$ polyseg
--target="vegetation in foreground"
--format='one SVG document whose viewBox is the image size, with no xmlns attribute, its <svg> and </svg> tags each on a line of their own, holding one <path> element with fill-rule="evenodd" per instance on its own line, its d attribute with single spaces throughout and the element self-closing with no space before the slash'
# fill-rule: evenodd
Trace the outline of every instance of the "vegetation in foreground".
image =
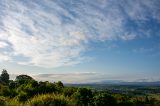
<svg viewBox="0 0 160 106">
<path fill-rule="evenodd" d="M 9 75 L 6 70 L 3 70 L 1 75 L 0 78 L 0 106 L 160 106 L 160 95 L 158 94 L 146 94 L 142 95 L 132 94 L 133 95 L 125 94 L 120 92 L 116 93 L 109 90 L 101 90 L 91 89 L 83 87 L 70 87 L 64 86 L 62 82 L 61 81 L 52 83 L 47 81 L 43 82 L 41 81 L 39 82 L 35 80 L 31 77 L 27 75 L 21 75 L 17 76 L 15 80 L 9 80 Z"/>
</svg>

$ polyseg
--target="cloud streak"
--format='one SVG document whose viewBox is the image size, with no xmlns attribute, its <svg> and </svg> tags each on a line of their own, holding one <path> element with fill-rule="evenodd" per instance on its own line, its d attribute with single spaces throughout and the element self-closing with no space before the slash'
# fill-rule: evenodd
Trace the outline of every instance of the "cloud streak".
<svg viewBox="0 0 160 106">
<path fill-rule="evenodd" d="M 87 57 L 83 55 L 87 50 L 89 42 L 100 42 L 110 40 L 132 40 L 137 38 L 140 29 L 148 30 L 143 27 L 141 23 L 142 22 L 144 23 L 151 18 L 159 22 L 160 13 L 158 12 L 159 8 L 158 3 L 157 5 L 158 0 L 149 1 L 151 0 L 140 1 L 136 0 L 132 6 L 133 1 L 120 0 L 119 2 L 115 1 L 107 0 L 101 0 L 103 1 L 96 0 L 92 1 L 86 0 L 68 0 L 70 1 L 60 0 L 48 1 L 42 0 L 40 1 L 36 0 L 28 2 L 24 0 L 18 1 L 2 0 L 0 4 L 0 49 L 3 48 L 2 53 L 4 54 L 0 54 L 1 61 L 6 60 L 10 60 L 9 57 L 14 62 L 20 64 L 36 66 L 51 68 L 52 67 L 58 67 L 72 65 L 80 63 L 85 60 L 87 60 Z M 136 31 L 132 29 L 132 27 L 127 25 L 128 21 L 132 21 L 137 27 Z M 17 59 L 17 58 L 21 58 L 21 61 Z"/>
<path fill-rule="evenodd" d="M 136 77 L 130 74 L 131 75 L 127 75 L 127 77 L 123 75 L 118 76 L 116 75 L 113 76 L 113 75 L 103 73 L 91 72 L 76 72 L 74 73 L 69 73 L 53 74 L 39 74 L 29 75 L 32 77 L 36 80 L 39 81 L 46 81 L 53 82 L 62 81 L 64 83 L 75 83 L 73 84 L 82 83 L 103 83 L 107 82 L 108 83 L 112 82 L 113 83 L 119 81 L 133 82 L 136 81 L 140 82 L 143 81 L 157 81 L 159 80 L 159 76 L 157 75 L 152 76 L 152 73 L 150 77 L 143 75 L 145 74 L 141 75 L 140 74 L 136 76 Z M 15 74 L 11 74 L 10 77 L 13 80 L 15 80 L 16 76 L 19 76 Z M 141 78 L 143 77 L 144 79 Z"/>
<path fill-rule="evenodd" d="M 45 74 L 33 75 L 34 78 L 40 81 L 51 81 L 49 82 L 63 81 L 65 83 L 82 83 L 93 82 L 97 82 L 106 78 L 106 76 L 101 75 L 103 74 L 92 72 L 86 72 L 84 73 L 73 73 L 57 74 Z"/>
</svg>

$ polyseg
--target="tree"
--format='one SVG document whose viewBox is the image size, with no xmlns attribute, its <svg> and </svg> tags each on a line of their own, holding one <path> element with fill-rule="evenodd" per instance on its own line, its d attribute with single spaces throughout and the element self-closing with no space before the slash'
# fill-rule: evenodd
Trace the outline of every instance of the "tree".
<svg viewBox="0 0 160 106">
<path fill-rule="evenodd" d="M 3 69 L 1 76 L 1 81 L 5 83 L 6 84 L 10 83 L 9 82 L 9 73 L 8 75 L 7 70 Z"/>
<path fill-rule="evenodd" d="M 74 100 L 73 100 L 76 104 L 76 106 L 88 106 L 90 103 L 92 99 L 93 95 L 91 89 L 85 88 L 78 88 L 77 91 L 72 95 L 74 96 L 72 96 Z"/>
<path fill-rule="evenodd" d="M 39 94 L 46 93 L 51 93 L 56 91 L 55 84 L 51 83 L 47 81 L 45 82 L 39 82 L 39 84 L 38 89 L 37 89 Z"/>
<path fill-rule="evenodd" d="M 10 90 L 11 89 L 15 89 L 17 84 L 17 83 L 12 80 L 10 80 L 9 85 Z"/>
<path fill-rule="evenodd" d="M 64 88 L 64 86 L 62 82 L 60 81 L 59 81 L 56 83 L 59 87 Z"/>
<path fill-rule="evenodd" d="M 56 92 L 60 92 L 59 93 L 63 92 L 64 85 L 63 84 L 61 81 L 57 81 L 59 82 L 54 82 L 56 90 Z"/>
<path fill-rule="evenodd" d="M 27 83 L 32 80 L 35 80 L 33 78 L 27 75 L 22 75 L 24 74 L 17 76 L 15 80 L 17 83 L 21 85 L 22 84 Z"/>
<path fill-rule="evenodd" d="M 73 87 L 65 87 L 63 90 L 64 95 L 70 97 L 77 91 L 77 88 Z"/>
<path fill-rule="evenodd" d="M 115 98 L 110 95 L 106 93 L 97 93 L 99 94 L 95 95 L 93 99 L 94 99 L 94 105 L 97 106 L 117 106 L 116 103 L 117 105 Z"/>
</svg>

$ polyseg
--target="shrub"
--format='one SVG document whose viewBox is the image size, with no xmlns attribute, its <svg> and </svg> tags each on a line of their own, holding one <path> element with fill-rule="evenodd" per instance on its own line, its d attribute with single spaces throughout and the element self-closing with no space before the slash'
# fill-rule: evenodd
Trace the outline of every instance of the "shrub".
<svg viewBox="0 0 160 106">
<path fill-rule="evenodd" d="M 10 95 L 10 91 L 8 87 L 9 86 L 5 86 L 1 84 L 0 84 L 0 95 L 3 96 L 9 96 Z"/>
<path fill-rule="evenodd" d="M 30 100 L 28 101 L 27 105 L 32 106 L 72 106 L 70 101 L 69 98 L 62 95 L 48 94 L 43 94 L 45 95 L 40 95 L 36 96 Z"/>
<path fill-rule="evenodd" d="M 26 101 L 28 98 L 27 94 L 24 92 L 20 92 L 18 96 L 17 96 L 19 101 L 22 102 Z"/>
</svg>

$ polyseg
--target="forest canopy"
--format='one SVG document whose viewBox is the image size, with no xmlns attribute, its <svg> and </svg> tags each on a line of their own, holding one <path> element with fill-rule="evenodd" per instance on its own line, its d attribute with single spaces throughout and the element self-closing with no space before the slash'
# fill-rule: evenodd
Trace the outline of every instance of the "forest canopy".
<svg viewBox="0 0 160 106">
<path fill-rule="evenodd" d="M 91 88 L 83 87 L 79 87 L 65 86 L 61 81 L 55 82 L 41 81 L 37 81 L 33 78 L 31 76 L 22 74 L 23 75 L 18 75 L 15 80 L 9 80 L 9 75 L 7 71 L 8 70 L 3 69 L 0 78 L 0 106 L 160 106 L 160 100 L 159 98 L 157 99 L 149 95 L 138 96 L 136 95 L 125 95 L 125 94 L 109 92 L 108 90 L 99 90 Z"/>
</svg>

